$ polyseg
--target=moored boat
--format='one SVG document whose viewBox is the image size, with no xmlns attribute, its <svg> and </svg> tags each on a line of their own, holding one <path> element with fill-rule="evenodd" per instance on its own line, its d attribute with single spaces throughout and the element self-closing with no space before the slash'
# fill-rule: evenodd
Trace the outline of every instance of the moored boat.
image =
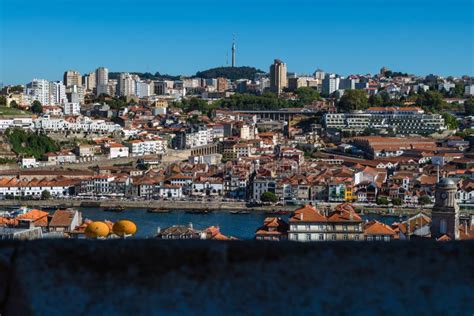
<svg viewBox="0 0 474 316">
<path fill-rule="evenodd" d="M 152 213 L 170 213 L 170 210 L 169 209 L 159 208 L 151 208 L 147 209 L 147 212 Z"/>
<path fill-rule="evenodd" d="M 115 206 L 113 207 L 105 207 L 104 206 L 103 211 L 108 212 L 121 212 L 125 210 L 126 209 L 122 206 Z"/>
</svg>

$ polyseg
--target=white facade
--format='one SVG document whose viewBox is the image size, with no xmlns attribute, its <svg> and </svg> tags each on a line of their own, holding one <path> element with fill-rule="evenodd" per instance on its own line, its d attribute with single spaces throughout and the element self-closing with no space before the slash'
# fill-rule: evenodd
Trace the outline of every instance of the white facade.
<svg viewBox="0 0 474 316">
<path fill-rule="evenodd" d="M 131 141 L 126 144 L 129 149 L 130 154 L 133 156 L 140 156 L 152 154 L 166 154 L 166 141 L 162 139 L 153 139 L 151 140 L 137 140 Z"/>
<path fill-rule="evenodd" d="M 28 83 L 26 87 L 27 87 L 26 91 L 29 96 L 30 96 L 32 101 L 36 101 L 35 100 L 39 101 L 42 105 L 46 105 L 50 104 L 50 85 L 49 81 L 42 79 L 33 79 L 32 82 Z"/>
<path fill-rule="evenodd" d="M 108 157 L 109 159 L 120 158 L 124 158 L 129 156 L 129 148 L 125 146 L 118 144 L 112 144 L 108 149 Z"/>
<path fill-rule="evenodd" d="M 67 102 L 66 90 L 66 86 L 61 82 L 63 81 L 59 81 L 55 82 L 51 82 L 50 85 L 50 90 L 51 104 L 60 105 L 61 105 Z"/>
<path fill-rule="evenodd" d="M 137 85 L 136 83 L 139 79 L 139 77 L 135 75 L 132 75 L 128 73 L 121 73 L 119 78 L 118 85 L 118 94 L 121 96 L 128 96 L 137 95 Z"/>
<path fill-rule="evenodd" d="M 80 115 L 80 111 L 81 107 L 80 108 L 80 103 L 74 102 L 68 102 L 63 105 L 63 111 L 64 115 L 70 115 L 75 116 Z"/>
<path fill-rule="evenodd" d="M 440 114 L 426 114 L 422 111 L 404 111 L 402 107 L 398 109 L 383 111 L 373 111 L 369 110 L 350 113 L 327 113 L 324 117 L 324 123 L 327 128 L 334 128 L 343 130 L 362 131 L 367 128 L 390 128 L 394 129 L 396 133 L 408 134 L 431 133 L 445 129 L 444 120 Z"/>
</svg>

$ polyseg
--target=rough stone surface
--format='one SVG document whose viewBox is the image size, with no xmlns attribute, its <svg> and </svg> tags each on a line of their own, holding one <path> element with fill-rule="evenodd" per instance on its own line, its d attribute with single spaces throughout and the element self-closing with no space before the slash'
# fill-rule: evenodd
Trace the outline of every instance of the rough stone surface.
<svg viewBox="0 0 474 316">
<path fill-rule="evenodd" d="M 471 315 L 474 311 L 474 243 L 462 242 L 437 243 L 433 242 L 353 243 L 289 243 L 184 241 L 130 240 L 95 241 L 52 240 L 41 240 L 32 242 L 0 243 L 0 315 L 83 315 L 87 314 L 110 315 L 116 314 L 139 315 L 175 315 L 179 314 L 194 315 L 213 314 L 278 315 Z"/>
</svg>

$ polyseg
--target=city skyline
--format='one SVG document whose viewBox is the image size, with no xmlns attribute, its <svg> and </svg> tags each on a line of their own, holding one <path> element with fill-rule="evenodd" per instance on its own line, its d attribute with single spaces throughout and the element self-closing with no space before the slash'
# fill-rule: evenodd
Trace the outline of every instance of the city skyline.
<svg viewBox="0 0 474 316">
<path fill-rule="evenodd" d="M 440 7 L 442 1 L 429 2 L 422 0 L 412 3 L 405 0 L 388 4 L 375 0 L 369 0 L 354 4 L 346 0 L 312 3 L 304 0 L 292 5 L 287 1 L 270 2 L 265 0 L 251 6 L 247 0 L 237 5 L 207 1 L 198 3 L 186 2 L 181 6 L 171 3 L 158 4 L 147 0 L 142 0 L 126 7 L 128 15 L 119 16 L 126 2 L 118 1 L 113 4 L 109 1 L 93 2 L 85 1 L 81 7 L 73 7 L 69 1 L 52 1 L 51 7 L 43 7 L 29 0 L 20 8 L 12 1 L 7 0 L 2 3 L 2 22 L 1 44 L 1 57 L 0 82 L 7 84 L 23 84 L 35 77 L 58 81 L 65 70 L 74 69 L 83 74 L 102 66 L 117 72 L 128 71 L 192 75 L 201 70 L 226 65 L 226 56 L 231 56 L 232 34 L 237 38 L 237 66 L 252 66 L 266 71 L 276 57 L 287 63 L 289 72 L 311 73 L 317 68 L 343 75 L 377 73 L 380 67 L 386 66 L 393 70 L 423 75 L 432 73 L 457 76 L 473 74 L 473 38 L 471 1 L 458 0 L 456 5 Z M 354 14 L 361 20 L 353 21 Z M 40 29 L 32 36 L 31 30 L 36 30 Z"/>
</svg>

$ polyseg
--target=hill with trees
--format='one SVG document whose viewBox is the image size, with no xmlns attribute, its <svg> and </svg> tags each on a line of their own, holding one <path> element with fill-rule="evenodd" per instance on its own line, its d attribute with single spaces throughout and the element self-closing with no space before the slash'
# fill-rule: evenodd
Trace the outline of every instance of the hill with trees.
<svg viewBox="0 0 474 316">
<path fill-rule="evenodd" d="M 196 77 L 208 79 L 211 78 L 223 77 L 232 80 L 243 79 L 247 79 L 251 80 L 254 79 L 257 73 L 264 73 L 264 71 L 255 68 L 253 67 L 244 66 L 240 67 L 219 67 L 197 72 L 195 76 Z"/>
<path fill-rule="evenodd" d="M 57 143 L 46 135 L 38 135 L 30 131 L 26 131 L 22 129 L 18 128 L 8 129 L 4 132 L 14 152 L 20 155 L 32 156 L 38 159 L 42 157 L 45 153 L 58 151 L 60 149 Z"/>
<path fill-rule="evenodd" d="M 154 74 L 147 72 L 143 73 L 139 72 L 129 72 L 130 74 L 137 75 L 142 79 L 147 80 L 178 80 L 182 77 L 166 74 L 159 74 L 161 73 L 157 72 Z M 111 79 L 118 80 L 121 72 L 110 72 L 109 75 L 109 79 Z"/>
</svg>

